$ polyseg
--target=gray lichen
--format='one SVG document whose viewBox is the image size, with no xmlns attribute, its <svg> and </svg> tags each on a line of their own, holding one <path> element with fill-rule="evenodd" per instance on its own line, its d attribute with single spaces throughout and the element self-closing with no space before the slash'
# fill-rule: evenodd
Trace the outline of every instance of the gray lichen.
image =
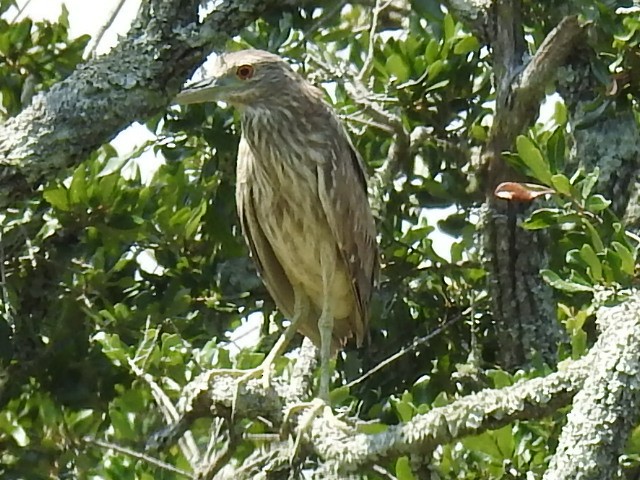
<svg viewBox="0 0 640 480">
<path fill-rule="evenodd" d="M 618 478 L 621 474 L 618 458 L 627 440 L 630 431 L 637 422 L 640 411 L 640 296 L 636 296 L 613 308 L 602 308 L 598 313 L 598 322 L 603 331 L 599 340 L 593 348 L 593 361 L 583 388 L 575 397 L 573 409 L 568 416 L 568 421 L 562 433 L 558 447 L 544 478 L 548 480 L 580 479 L 589 480 Z"/>
</svg>

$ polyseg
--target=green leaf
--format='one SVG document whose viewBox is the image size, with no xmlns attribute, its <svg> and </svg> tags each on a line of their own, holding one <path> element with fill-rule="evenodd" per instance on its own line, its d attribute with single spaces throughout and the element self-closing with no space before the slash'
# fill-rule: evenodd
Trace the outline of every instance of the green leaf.
<svg viewBox="0 0 640 480">
<path fill-rule="evenodd" d="M 585 227 L 588 231 L 589 235 L 591 239 L 591 242 L 595 249 L 597 253 L 602 253 L 604 250 L 604 245 L 602 240 L 599 234 L 595 228 L 590 222 L 586 220 L 582 222 Z"/>
<path fill-rule="evenodd" d="M 478 124 L 473 124 L 471 127 L 470 132 L 472 137 L 477 140 L 482 142 L 486 141 L 487 137 L 488 137 L 486 129 L 482 126 Z"/>
<path fill-rule="evenodd" d="M 551 177 L 552 186 L 558 193 L 569 196 L 571 195 L 571 186 L 569 180 L 565 175 L 560 174 L 556 174 Z"/>
<path fill-rule="evenodd" d="M 522 227 L 527 230 L 536 230 L 546 228 L 552 225 L 557 225 L 559 216 L 562 212 L 561 210 L 548 208 L 550 209 L 539 209 L 533 212 L 531 216 L 522 223 Z"/>
<path fill-rule="evenodd" d="M 571 336 L 572 358 L 577 359 L 581 357 L 586 352 L 587 348 L 587 334 L 581 329 L 576 329 Z"/>
<path fill-rule="evenodd" d="M 558 127 L 549 138 L 546 145 L 548 159 L 551 171 L 555 172 L 561 169 L 564 164 L 565 150 L 565 140 L 563 127 Z"/>
<path fill-rule="evenodd" d="M 332 404 L 339 404 L 345 401 L 349 398 L 350 393 L 349 388 L 345 386 L 341 386 L 330 391 L 330 400 Z"/>
<path fill-rule="evenodd" d="M 427 45 L 425 52 L 425 58 L 428 64 L 430 64 L 437 60 L 439 56 L 440 50 L 439 42 L 432 38 Z"/>
<path fill-rule="evenodd" d="M 548 165 L 545 161 L 540 151 L 530 139 L 522 135 L 517 137 L 516 144 L 518 154 L 522 160 L 529 169 L 534 177 L 546 185 L 552 186 L 551 173 Z"/>
<path fill-rule="evenodd" d="M 357 430 L 358 432 L 370 435 L 371 434 L 377 434 L 382 433 L 388 430 L 388 425 L 382 423 L 375 422 L 371 423 L 357 423 Z M 333 403 L 333 398 L 332 401 Z"/>
<path fill-rule="evenodd" d="M 470 52 L 478 50 L 479 46 L 478 40 L 473 36 L 470 35 L 463 38 L 455 45 L 453 50 L 455 54 L 461 55 L 465 55 Z"/>
<path fill-rule="evenodd" d="M 61 186 L 59 187 L 44 191 L 43 194 L 44 199 L 55 208 L 64 211 L 68 211 L 70 208 L 70 204 L 67 189 Z"/>
<path fill-rule="evenodd" d="M 402 399 L 398 399 L 392 400 L 393 407 L 394 407 L 398 415 L 398 417 L 402 422 L 406 422 L 412 419 L 415 413 L 414 408 L 410 400 L 411 396 L 407 396 L 407 391 L 402 397 Z"/>
<path fill-rule="evenodd" d="M 581 192 L 583 200 L 587 198 L 596 184 L 599 177 L 599 169 L 597 166 L 593 171 L 587 174 L 583 182 Z"/>
<path fill-rule="evenodd" d="M 481 452 L 495 459 L 501 459 L 503 456 L 498 447 L 493 437 L 487 432 L 479 435 L 470 436 L 462 440 L 462 443 L 469 449 L 475 452 Z"/>
<path fill-rule="evenodd" d="M 541 272 L 542 278 L 551 286 L 556 289 L 564 291 L 571 293 L 584 292 L 592 292 L 593 288 L 590 286 L 564 280 L 560 278 L 557 274 L 550 270 L 544 269 Z"/>
<path fill-rule="evenodd" d="M 75 170 L 68 192 L 70 203 L 73 204 L 81 204 L 87 202 L 87 189 L 86 174 L 85 169 L 82 165 Z"/>
<path fill-rule="evenodd" d="M 127 358 L 128 358 L 126 345 L 122 342 L 117 334 L 108 334 L 104 332 L 98 332 L 93 338 L 92 340 L 97 342 L 101 345 L 103 353 L 112 360 L 113 364 L 119 366 L 127 365 Z M 108 317 L 114 318 L 109 313 Z"/>
<path fill-rule="evenodd" d="M 589 269 L 590 276 L 593 281 L 598 282 L 602 280 L 602 267 L 601 263 L 596 254 L 593 248 L 588 244 L 584 244 L 580 250 L 580 256 L 587 265 Z"/>
<path fill-rule="evenodd" d="M 455 31 L 455 23 L 453 18 L 451 14 L 447 14 L 444 19 L 443 25 L 444 27 L 444 38 L 445 40 L 449 40 L 454 37 Z"/>
<path fill-rule="evenodd" d="M 635 273 L 635 260 L 634 256 L 630 250 L 625 246 L 619 242 L 613 241 L 611 245 L 620 258 L 621 262 L 621 268 L 623 272 L 629 275 L 633 276 Z"/>
<path fill-rule="evenodd" d="M 598 194 L 588 197 L 585 205 L 586 209 L 592 212 L 598 212 L 604 210 L 610 206 L 611 202 L 610 200 L 606 199 L 601 195 Z"/>
<path fill-rule="evenodd" d="M 253 368 L 259 366 L 266 356 L 262 353 L 256 352 L 241 351 L 236 358 L 236 368 L 241 369 L 246 369 Z"/>
<path fill-rule="evenodd" d="M 503 388 L 509 386 L 513 384 L 513 379 L 511 375 L 503 370 L 491 369 L 486 372 L 488 377 L 492 379 L 494 388 Z"/>
<path fill-rule="evenodd" d="M 388 57 L 386 64 L 386 70 L 391 74 L 397 78 L 401 83 L 409 79 L 411 74 L 409 67 L 405 62 L 402 57 L 398 54 L 393 54 Z"/>
<path fill-rule="evenodd" d="M 510 458 L 513 456 L 515 448 L 515 441 L 513 431 L 511 425 L 507 425 L 493 432 L 498 448 L 500 451 L 503 458 Z"/>
<path fill-rule="evenodd" d="M 398 458 L 396 462 L 395 471 L 396 478 L 399 480 L 415 480 L 416 478 L 414 475 L 410 466 L 409 458 L 407 456 L 403 456 Z"/>
<path fill-rule="evenodd" d="M 436 61 L 430 64 L 428 68 L 428 78 L 430 82 L 437 77 L 439 73 L 443 70 L 444 66 L 444 62 L 441 60 L 436 60 Z"/>
</svg>

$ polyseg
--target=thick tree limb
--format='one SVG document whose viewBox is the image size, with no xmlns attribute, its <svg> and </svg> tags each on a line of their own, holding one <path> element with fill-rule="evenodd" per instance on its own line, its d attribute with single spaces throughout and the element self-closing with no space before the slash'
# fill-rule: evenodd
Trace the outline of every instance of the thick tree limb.
<svg viewBox="0 0 640 480">
<path fill-rule="evenodd" d="M 476 37 L 480 39 L 486 40 L 490 35 L 488 31 L 491 15 L 491 11 L 495 6 L 496 0 L 447 0 L 443 2 L 447 7 L 451 11 L 467 25 Z"/>
<path fill-rule="evenodd" d="M 640 295 L 614 308 L 602 308 L 598 313 L 598 324 L 606 330 L 592 356 L 591 368 L 582 390 L 575 396 L 574 407 L 568 416 L 568 423 L 563 429 L 558 448 L 543 479 L 550 480 L 580 479 L 591 480 L 622 478 L 619 459 L 631 430 L 637 423 L 640 410 Z"/>
<path fill-rule="evenodd" d="M 163 0 L 151 2 L 145 2 L 126 37 L 108 54 L 89 61 L 74 71 L 68 78 L 52 87 L 50 91 L 35 97 L 31 105 L 16 117 L 10 119 L 0 126 L 0 182 L 3 186 L 0 196 L 0 208 L 6 207 L 11 201 L 27 197 L 43 180 L 83 161 L 89 153 L 110 140 L 119 132 L 135 120 L 143 120 L 163 111 L 180 87 L 212 50 L 222 49 L 227 39 L 249 24 L 268 8 L 275 6 L 282 8 L 284 2 L 249 0 L 225 0 L 202 23 L 198 23 L 198 9 L 200 2 L 196 0 Z M 284 6 L 297 4 L 292 0 Z"/>
<path fill-rule="evenodd" d="M 532 419 L 541 418 L 570 403 L 587 376 L 595 354 L 590 354 L 579 361 L 574 362 L 566 369 L 543 378 L 522 381 L 512 386 L 497 390 L 489 389 L 461 398 L 444 407 L 436 408 L 424 415 L 418 415 L 406 423 L 389 427 L 386 431 L 376 434 L 359 433 L 353 426 L 330 417 L 319 416 L 312 423 L 310 433 L 305 443 L 323 460 L 347 471 L 371 464 L 378 458 L 424 451 L 457 438 L 480 433 L 488 429 L 496 429 L 520 419 Z M 236 417 L 267 418 L 277 430 L 282 426 L 283 414 L 286 404 L 287 386 L 277 383 L 272 390 L 265 392 L 257 380 L 251 381 L 241 393 L 236 412 Z M 197 395 L 182 403 L 181 409 L 188 413 L 198 410 L 202 415 L 231 408 L 234 377 L 220 372 L 214 371 L 198 380 Z"/>
<path fill-rule="evenodd" d="M 531 60 L 521 67 L 521 56 L 523 52 L 513 51 L 500 62 L 505 66 L 502 78 L 503 88 L 499 90 L 499 105 L 496 111 L 496 115 L 490 134 L 492 141 L 497 142 L 501 149 L 490 152 L 494 159 L 504 149 L 510 147 L 515 139 L 536 117 L 545 94 L 545 89 L 553 79 L 559 67 L 563 65 L 568 54 L 574 47 L 583 30 L 583 26 L 576 16 L 568 16 L 563 19 L 547 36 Z M 512 42 L 511 33 L 503 38 L 505 43 Z M 496 179 L 492 179 L 492 184 L 496 182 L 494 186 L 501 182 Z"/>
<path fill-rule="evenodd" d="M 520 220 L 527 215 L 526 207 L 496 199 L 493 195 L 496 186 L 505 181 L 522 181 L 522 175 L 514 171 L 502 158 L 503 151 L 512 149 L 515 139 L 536 117 L 547 86 L 578 40 L 583 28 L 576 16 L 565 17 L 548 35 L 530 62 L 524 63 L 526 53 L 520 15 L 520 2 L 513 0 L 497 2 L 494 9 L 493 25 L 495 33 L 491 41 L 494 48 L 495 83 L 497 92 L 496 111 L 488 140 L 482 153 L 482 161 L 488 172 L 485 184 L 487 203 L 484 207 L 481 224 L 484 234 L 484 245 L 487 268 L 491 272 L 490 281 L 496 330 L 501 347 L 498 362 L 505 368 L 510 369 L 523 365 L 534 355 L 539 355 L 551 365 L 556 361 L 555 349 L 562 334 L 555 319 L 555 306 L 550 288 L 541 279 L 538 272 L 547 265 L 546 233 L 525 231 L 519 227 Z"/>
<path fill-rule="evenodd" d="M 583 452 L 589 449 L 606 454 L 609 464 L 615 463 L 619 450 L 636 418 L 628 412 L 638 412 L 637 406 L 640 402 L 640 315 L 640 295 L 619 306 L 599 312 L 600 323 L 605 329 L 591 351 L 582 359 L 569 363 L 559 371 L 542 378 L 521 381 L 504 389 L 488 389 L 459 399 L 444 407 L 435 408 L 426 414 L 415 416 L 411 421 L 390 427 L 382 433 L 372 434 L 360 433 L 353 419 L 344 422 L 331 417 L 319 416 L 312 421 L 308 435 L 303 437 L 306 449 L 321 458 L 327 471 L 342 472 L 354 471 L 373 464 L 380 458 L 427 452 L 439 445 L 467 436 L 502 427 L 515 421 L 539 419 L 570 403 L 578 391 L 586 384 L 585 389 L 576 400 L 577 412 L 570 417 L 569 430 L 564 432 L 553 468 L 565 468 L 572 455 L 571 444 Z M 237 417 L 267 418 L 276 430 L 281 429 L 287 402 L 287 385 L 277 383 L 272 390 L 265 392 L 257 379 L 242 390 L 236 413 Z M 232 403 L 231 387 L 236 377 L 213 371 L 196 381 L 198 395 L 186 395 L 180 409 L 188 415 L 197 410 L 201 416 L 228 409 Z M 293 417 L 294 432 L 300 428 L 302 420 Z M 274 449 L 286 448 L 286 444 L 276 442 Z M 607 439 L 613 435 L 619 437 L 615 442 Z M 602 441 L 592 442 L 596 433 Z M 602 415 L 587 414 L 601 410 Z M 578 478 L 573 476 L 547 478 Z M 591 431 L 583 425 L 593 427 Z M 606 432 L 600 432 L 604 425 Z"/>
</svg>

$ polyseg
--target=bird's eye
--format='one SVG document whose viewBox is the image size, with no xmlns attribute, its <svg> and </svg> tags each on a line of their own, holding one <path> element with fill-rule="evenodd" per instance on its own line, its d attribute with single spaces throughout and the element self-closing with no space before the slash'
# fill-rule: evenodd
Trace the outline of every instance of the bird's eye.
<svg viewBox="0 0 640 480">
<path fill-rule="evenodd" d="M 252 77 L 254 73 L 254 67 L 251 65 L 245 64 L 247 65 L 242 65 L 237 68 L 236 73 L 237 77 L 241 79 L 242 80 L 246 80 Z"/>
</svg>

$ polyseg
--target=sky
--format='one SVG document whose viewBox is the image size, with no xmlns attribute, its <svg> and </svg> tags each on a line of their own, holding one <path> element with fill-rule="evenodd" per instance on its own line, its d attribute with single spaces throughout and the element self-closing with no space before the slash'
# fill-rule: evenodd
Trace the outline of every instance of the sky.
<svg viewBox="0 0 640 480">
<path fill-rule="evenodd" d="M 62 4 L 65 4 L 69 12 L 70 32 L 73 38 L 87 33 L 93 37 L 105 23 L 118 4 L 120 0 L 103 0 L 99 1 L 77 0 L 26 0 L 16 0 L 21 9 L 25 4 L 27 5 L 22 15 L 35 19 L 44 19 L 55 20 L 60 16 Z M 117 36 L 126 33 L 139 7 L 140 0 L 126 0 L 114 22 L 105 34 L 97 51 L 99 53 L 104 53 L 117 43 Z"/>
</svg>

